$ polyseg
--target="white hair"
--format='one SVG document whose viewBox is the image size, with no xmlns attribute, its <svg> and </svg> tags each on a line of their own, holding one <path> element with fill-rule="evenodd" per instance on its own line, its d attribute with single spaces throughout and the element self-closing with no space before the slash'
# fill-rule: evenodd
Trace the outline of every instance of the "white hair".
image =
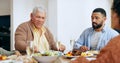
<svg viewBox="0 0 120 63">
<path fill-rule="evenodd" d="M 32 14 L 37 14 L 35 13 L 40 12 L 44 13 L 45 12 L 46 14 L 46 9 L 44 7 L 40 6 L 39 7 L 37 6 L 33 8 Z"/>
</svg>

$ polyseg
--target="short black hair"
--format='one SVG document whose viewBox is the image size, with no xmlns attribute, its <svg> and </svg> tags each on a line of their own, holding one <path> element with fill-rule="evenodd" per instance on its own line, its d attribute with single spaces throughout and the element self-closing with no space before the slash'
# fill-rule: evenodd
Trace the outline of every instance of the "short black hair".
<svg viewBox="0 0 120 63">
<path fill-rule="evenodd" d="M 114 0 L 113 3 L 112 7 L 112 11 L 116 12 L 120 18 L 120 0 Z"/>
<path fill-rule="evenodd" d="M 93 14 L 95 12 L 99 12 L 104 16 L 106 17 L 106 11 L 102 8 L 97 8 L 93 10 Z"/>
</svg>

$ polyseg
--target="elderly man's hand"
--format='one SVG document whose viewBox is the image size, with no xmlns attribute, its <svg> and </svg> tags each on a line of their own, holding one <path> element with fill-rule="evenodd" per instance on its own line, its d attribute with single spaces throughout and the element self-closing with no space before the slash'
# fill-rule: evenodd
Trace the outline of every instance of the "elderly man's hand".
<svg viewBox="0 0 120 63">
<path fill-rule="evenodd" d="M 63 52 L 66 48 L 63 44 L 60 44 L 60 46 L 59 51 Z"/>
</svg>

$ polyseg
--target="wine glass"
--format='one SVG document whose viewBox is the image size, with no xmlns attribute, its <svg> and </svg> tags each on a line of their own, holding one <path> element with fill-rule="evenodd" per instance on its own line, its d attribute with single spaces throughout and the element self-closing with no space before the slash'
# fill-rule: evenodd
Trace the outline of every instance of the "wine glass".
<svg viewBox="0 0 120 63">
<path fill-rule="evenodd" d="M 60 48 L 61 42 L 59 41 L 58 42 L 57 40 L 56 45 L 59 52 Z"/>
<path fill-rule="evenodd" d="M 70 40 L 70 50 L 73 51 L 73 47 L 75 42 L 75 40 Z"/>
<path fill-rule="evenodd" d="M 27 43 L 26 52 L 28 56 L 32 56 L 30 55 L 34 53 L 34 49 L 33 45 L 34 47 L 33 41 L 27 41 Z"/>
</svg>

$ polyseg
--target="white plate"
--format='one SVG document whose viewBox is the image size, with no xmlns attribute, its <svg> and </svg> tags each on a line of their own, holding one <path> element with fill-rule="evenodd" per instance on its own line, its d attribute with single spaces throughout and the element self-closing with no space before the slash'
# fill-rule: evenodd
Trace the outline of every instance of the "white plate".
<svg viewBox="0 0 120 63">
<path fill-rule="evenodd" d="M 99 51 L 95 50 L 92 51 L 92 50 L 88 51 L 87 52 L 87 53 L 91 53 L 95 55 L 99 54 Z"/>
<path fill-rule="evenodd" d="M 63 57 L 70 59 L 80 57 L 78 56 L 69 56 L 63 55 Z"/>
</svg>

